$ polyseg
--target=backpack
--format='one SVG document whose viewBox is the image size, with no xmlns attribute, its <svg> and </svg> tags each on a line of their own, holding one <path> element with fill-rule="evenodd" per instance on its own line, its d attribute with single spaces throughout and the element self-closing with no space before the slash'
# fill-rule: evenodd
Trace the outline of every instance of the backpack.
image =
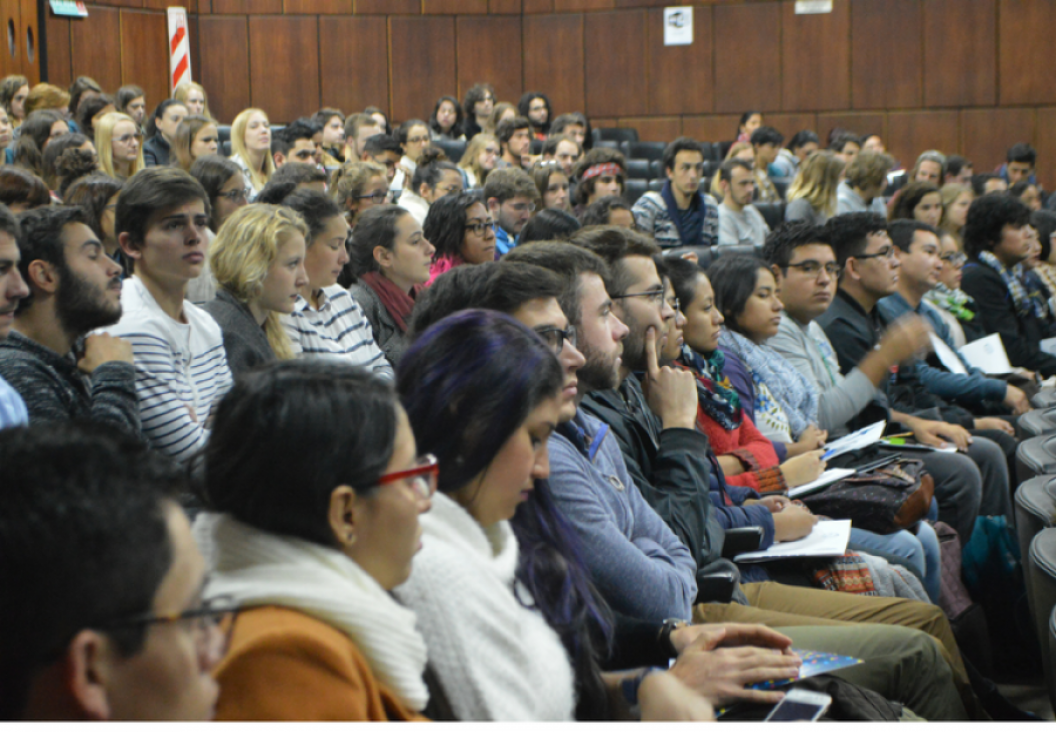
<svg viewBox="0 0 1056 732">
<path fill-rule="evenodd" d="M 914 527 L 928 512 L 934 493 L 934 480 L 924 470 L 922 460 L 899 459 L 892 463 L 867 473 L 853 475 L 801 500 L 814 514 L 839 518 L 850 518 L 855 527 L 881 534 L 887 534 Z"/>
</svg>

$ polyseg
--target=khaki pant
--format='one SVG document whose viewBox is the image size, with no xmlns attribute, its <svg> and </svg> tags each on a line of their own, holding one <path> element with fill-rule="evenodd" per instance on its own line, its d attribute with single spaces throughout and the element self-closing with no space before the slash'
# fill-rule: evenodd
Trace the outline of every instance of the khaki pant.
<svg viewBox="0 0 1056 732">
<path fill-rule="evenodd" d="M 725 622 L 759 623 L 780 630 L 791 637 L 797 647 L 864 658 L 867 662 L 836 673 L 841 677 L 901 702 L 923 717 L 937 720 L 988 719 L 972 691 L 953 633 L 945 616 L 937 606 L 898 598 L 878 598 L 764 582 L 745 584 L 742 588 L 750 604 L 699 604 L 694 609 L 694 621 L 702 623 Z M 936 642 L 927 642 L 921 631 Z"/>
</svg>

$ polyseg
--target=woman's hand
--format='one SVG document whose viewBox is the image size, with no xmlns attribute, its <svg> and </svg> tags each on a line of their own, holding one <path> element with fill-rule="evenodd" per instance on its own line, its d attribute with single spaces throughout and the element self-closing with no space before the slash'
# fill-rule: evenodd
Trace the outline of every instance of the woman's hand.
<svg viewBox="0 0 1056 732">
<path fill-rule="evenodd" d="M 796 442 L 788 444 L 786 449 L 788 457 L 794 457 L 813 450 L 823 448 L 827 440 L 827 431 L 819 429 L 816 425 L 810 425 L 805 428 Z"/>
<path fill-rule="evenodd" d="M 825 451 L 818 449 L 788 459 L 779 466 L 787 484 L 791 488 L 809 483 L 820 477 L 825 470 L 826 462 L 821 458 Z"/>
<path fill-rule="evenodd" d="M 672 671 L 651 673 L 641 683 L 639 690 L 639 703 L 642 721 L 715 721 L 713 707 L 707 698 L 685 684 Z"/>
<path fill-rule="evenodd" d="M 793 541 L 804 537 L 810 534 L 818 520 L 817 516 L 813 515 L 806 507 L 793 504 L 779 513 L 773 514 L 773 518 L 775 529 L 774 541 Z"/>
</svg>

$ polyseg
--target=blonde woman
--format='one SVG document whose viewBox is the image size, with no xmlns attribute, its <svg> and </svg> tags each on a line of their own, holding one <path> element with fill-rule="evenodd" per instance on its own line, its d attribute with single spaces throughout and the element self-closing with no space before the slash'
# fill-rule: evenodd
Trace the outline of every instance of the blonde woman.
<svg viewBox="0 0 1056 732">
<path fill-rule="evenodd" d="M 385 168 L 381 165 L 373 162 L 358 161 L 346 163 L 333 173 L 331 180 L 331 195 L 342 210 L 350 227 L 354 229 L 359 217 L 366 211 L 376 206 L 384 204 L 388 195 L 388 181 Z"/>
<path fill-rule="evenodd" d="M 801 166 L 787 192 L 786 221 L 806 220 L 816 225 L 822 225 L 830 218 L 835 215 L 837 202 L 837 188 L 846 163 L 831 151 L 825 150 L 812 153 Z"/>
<path fill-rule="evenodd" d="M 98 120 L 95 126 L 95 145 L 101 169 L 108 175 L 120 180 L 125 180 L 146 167 L 142 149 L 143 136 L 134 120 L 128 115 L 118 112 L 113 112 L 105 115 Z"/>
<path fill-rule="evenodd" d="M 213 116 L 209 110 L 206 92 L 202 86 L 194 81 L 189 82 L 184 82 L 177 86 L 173 94 L 173 98 L 182 103 L 187 109 L 189 115 L 198 115 L 213 119 Z"/>
<path fill-rule="evenodd" d="M 218 128 L 215 121 L 208 117 L 201 115 L 191 114 L 183 119 L 178 125 L 172 146 L 171 163 L 189 172 L 194 160 L 205 155 L 217 154 L 219 141 Z"/>
<path fill-rule="evenodd" d="M 942 216 L 940 222 L 940 228 L 954 236 L 957 242 L 961 244 L 961 232 L 965 223 L 968 209 L 975 197 L 973 191 L 969 186 L 957 183 L 949 183 L 942 186 L 940 190 L 942 206 Z"/>
<path fill-rule="evenodd" d="M 250 197 L 252 201 L 266 184 L 275 171 L 275 165 L 271 153 L 271 132 L 269 119 L 262 109 L 250 108 L 241 112 L 234 120 L 231 131 L 232 159 L 242 169 L 252 193 Z"/>
<path fill-rule="evenodd" d="M 209 250 L 209 264 L 219 286 L 216 299 L 203 306 L 220 326 L 229 366 L 234 376 L 267 362 L 292 358 L 293 352 L 290 341 L 279 319 L 280 314 L 292 314 L 299 290 L 308 285 L 305 262 L 307 227 L 300 215 L 287 208 L 263 204 L 254 204 L 238 209 L 222 226 Z"/>
<path fill-rule="evenodd" d="M 466 190 L 483 187 L 487 175 L 495 168 L 501 149 L 496 137 L 490 133 L 479 133 L 471 139 L 458 165 L 464 173 Z"/>
</svg>

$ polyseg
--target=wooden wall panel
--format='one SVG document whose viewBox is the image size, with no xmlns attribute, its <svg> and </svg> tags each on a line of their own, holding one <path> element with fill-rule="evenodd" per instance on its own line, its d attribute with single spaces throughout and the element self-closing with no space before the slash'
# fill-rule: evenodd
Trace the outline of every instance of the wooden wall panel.
<svg viewBox="0 0 1056 732">
<path fill-rule="evenodd" d="M 524 85 L 526 89 L 547 89 L 554 110 L 567 111 L 585 111 L 584 48 L 583 16 L 578 14 L 561 15 L 524 16 L 523 40 L 524 58 L 529 61 L 524 67 Z M 528 0 L 524 0 L 527 11 Z"/>
<path fill-rule="evenodd" d="M 817 132 L 824 144 L 827 140 L 830 130 L 837 127 L 845 129 L 860 135 L 873 134 L 879 134 L 885 140 L 886 115 L 879 113 L 858 113 L 837 112 L 833 113 L 817 113 Z"/>
<path fill-rule="evenodd" d="M 488 13 L 488 0 L 422 0 L 422 12 L 426 14 L 484 14 Z"/>
<path fill-rule="evenodd" d="M 947 153 L 952 153 L 959 149 L 959 117 L 957 111 L 922 111 L 920 112 L 893 112 L 888 114 L 887 140 L 885 140 L 887 150 L 905 167 L 912 167 L 917 156 L 922 152 L 929 149 L 938 149 Z"/>
<path fill-rule="evenodd" d="M 610 13 L 593 13 L 585 15 L 585 51 L 587 88 L 586 93 L 586 115 L 591 116 L 635 116 L 649 114 L 646 71 L 645 11 L 630 10 Z"/>
<path fill-rule="evenodd" d="M 1036 175 L 1049 191 L 1056 180 L 1056 107 L 1039 108 L 1036 113 L 1035 138 L 1035 145 L 1038 156 L 1036 168 Z"/>
<path fill-rule="evenodd" d="M 851 100 L 855 109 L 893 108 L 912 108 L 921 106 L 923 96 L 922 31 L 922 0 L 855 0 L 851 4 L 850 36 L 851 40 Z"/>
<path fill-rule="evenodd" d="M 41 81 L 40 48 L 41 36 L 38 25 L 39 23 L 36 0 L 19 0 L 21 21 L 20 36 L 21 36 L 20 59 L 21 72 L 35 85 Z"/>
<path fill-rule="evenodd" d="M 1029 142 L 1034 139 L 1035 113 L 1032 108 L 993 109 L 961 110 L 962 145 L 961 149 L 966 157 L 973 161 L 976 172 L 982 172 L 990 170 L 1005 162 L 1007 149 L 1016 142 Z"/>
<path fill-rule="evenodd" d="M 713 63 L 712 30 L 713 15 L 711 8 L 701 7 L 694 10 L 694 43 L 686 46 L 664 46 L 663 11 L 658 9 L 648 11 L 647 18 L 648 54 L 645 66 L 648 72 L 647 108 L 649 114 L 704 114 L 713 111 L 714 68 Z"/>
<path fill-rule="evenodd" d="M 1053 39 L 1056 34 L 1056 0 L 1002 0 L 999 5 L 998 72 L 1001 105 L 1026 104 L 1050 104 L 1056 101 L 1056 77 L 1044 63 L 1038 63 L 1039 59 L 1046 58 L 1051 51 Z"/>
<path fill-rule="evenodd" d="M 277 124 L 286 123 L 298 117 L 313 114 L 320 106 L 320 62 L 318 52 L 318 19 L 313 16 L 249 16 L 250 96 L 252 106 L 267 110 L 270 122 Z"/>
<path fill-rule="evenodd" d="M 136 84 L 142 87 L 151 106 L 170 96 L 167 20 L 164 13 L 125 10 L 121 12 L 121 51 L 122 84 Z M 112 94 L 117 88 L 104 87 Z M 192 78 L 195 71 L 192 65 Z"/>
<path fill-rule="evenodd" d="M 699 141 L 729 141 L 735 139 L 739 115 L 708 115 L 710 116 L 683 117 L 683 134 Z"/>
<path fill-rule="evenodd" d="M 220 122 L 229 124 L 240 111 L 250 106 L 250 89 L 248 23 L 246 16 L 223 17 L 202 15 L 199 19 L 199 45 L 201 60 L 198 78 L 209 94 L 210 109 Z"/>
<path fill-rule="evenodd" d="M 527 14 L 542 13 L 548 13 L 553 11 L 553 0 L 522 0 L 522 4 L 523 12 Z"/>
<path fill-rule="evenodd" d="M 488 12 L 491 14 L 519 14 L 523 11 L 521 0 L 489 0 L 488 5 Z"/>
<path fill-rule="evenodd" d="M 764 124 L 775 128 L 784 135 L 786 143 L 793 135 L 802 130 L 818 131 L 818 115 L 811 113 L 766 113 L 763 118 Z M 727 131 L 724 140 L 733 139 L 734 135 Z M 737 121 L 730 127 L 731 131 L 736 130 Z"/>
<path fill-rule="evenodd" d="M 554 12 L 563 12 L 596 11 L 610 10 L 614 8 L 614 0 L 554 0 Z"/>
<path fill-rule="evenodd" d="M 286 14 L 351 14 L 353 10 L 353 0 L 283 0 L 283 9 Z"/>
<path fill-rule="evenodd" d="M 389 86 L 387 24 L 385 18 L 377 16 L 344 16 L 320 19 L 320 57 L 326 59 L 342 59 L 340 64 L 323 63 L 321 75 L 321 106 L 335 106 L 348 114 L 372 106 L 389 110 Z"/>
<path fill-rule="evenodd" d="M 18 0 L 0 0 L 0 73 L 4 76 L 21 73 L 20 55 L 21 51 L 21 39 L 17 31 L 21 24 L 20 7 Z M 9 44 L 8 33 L 9 24 L 16 30 L 13 47 Z"/>
<path fill-rule="evenodd" d="M 283 0 L 212 0 L 212 10 L 214 14 L 275 14 L 283 12 Z"/>
<path fill-rule="evenodd" d="M 421 14 L 421 0 L 353 0 L 354 14 Z"/>
<path fill-rule="evenodd" d="M 487 81 L 494 86 L 498 99 L 517 101 L 524 90 L 522 63 L 522 22 L 519 16 L 469 16 L 456 18 L 457 54 L 457 91 L 450 91 L 461 100 L 470 87 L 482 81 Z M 548 88 L 543 92 L 549 94 Z"/>
<path fill-rule="evenodd" d="M 390 19 L 392 79 L 392 117 L 395 122 L 417 117 L 425 119 L 439 95 L 456 93 L 454 18 L 441 16 L 416 18 L 408 17 L 395 17 Z M 408 64 L 413 64 L 414 72 L 405 75 L 394 72 Z"/>
<path fill-rule="evenodd" d="M 69 18 L 58 17 L 49 11 L 46 22 L 47 63 L 47 77 L 49 82 L 61 87 L 68 87 L 73 78 L 72 73 L 70 26 L 71 22 Z M 6 54 L 6 49 L 0 51 L 0 57 Z"/>
<path fill-rule="evenodd" d="M 653 141 L 668 142 L 682 135 L 682 117 L 668 117 L 620 118 L 617 126 L 634 128 L 638 130 L 640 140 L 647 141 Z"/>
<path fill-rule="evenodd" d="M 924 5 L 924 104 L 928 107 L 994 105 L 996 96 L 996 15 L 995 0 L 928 0 Z"/>
<path fill-rule="evenodd" d="M 121 52 L 114 47 L 120 38 L 120 11 L 115 8 L 107 8 L 99 6 L 91 8 L 89 17 L 71 20 L 71 54 L 73 61 L 73 76 L 88 75 L 97 81 L 104 89 L 115 90 L 121 86 L 122 81 Z M 114 39 L 109 43 L 101 42 L 101 39 Z"/>
<path fill-rule="evenodd" d="M 781 6 L 776 3 L 756 3 L 740 5 L 723 5 L 714 7 L 714 25 L 715 111 L 740 114 L 748 110 L 776 111 L 781 109 L 781 50 L 778 40 L 781 36 Z"/>
<path fill-rule="evenodd" d="M 795 15 L 793 2 L 787 1 L 782 4 L 781 68 L 782 72 L 782 110 L 799 111 L 845 109 L 850 106 L 850 14 L 848 0 L 835 0 L 832 13 L 820 14 Z M 773 43 L 773 39 L 756 36 L 757 42 Z M 745 56 L 744 49 L 738 56 L 738 60 Z"/>
</svg>

